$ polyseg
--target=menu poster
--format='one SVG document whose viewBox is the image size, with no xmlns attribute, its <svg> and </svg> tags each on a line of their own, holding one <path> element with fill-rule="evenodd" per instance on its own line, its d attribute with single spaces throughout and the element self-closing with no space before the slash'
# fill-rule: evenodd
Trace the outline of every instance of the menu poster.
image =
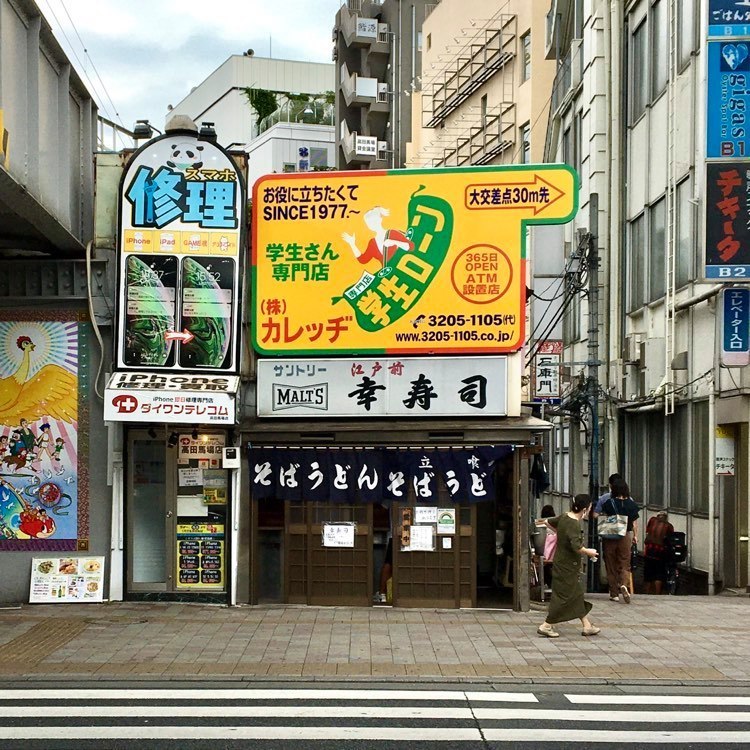
<svg viewBox="0 0 750 750">
<path fill-rule="evenodd" d="M 103 602 L 103 593 L 104 557 L 87 557 L 64 557 L 60 558 L 42 557 L 32 558 L 29 603 Z"/>
<path fill-rule="evenodd" d="M 177 588 L 224 589 L 224 525 L 207 523 L 177 524 Z"/>
</svg>

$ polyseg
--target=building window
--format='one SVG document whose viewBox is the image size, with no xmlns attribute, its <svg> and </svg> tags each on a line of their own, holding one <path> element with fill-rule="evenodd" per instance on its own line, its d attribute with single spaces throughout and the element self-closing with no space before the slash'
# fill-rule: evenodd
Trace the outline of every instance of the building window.
<svg viewBox="0 0 750 750">
<path fill-rule="evenodd" d="M 663 197 L 649 209 L 649 232 L 650 236 L 649 249 L 649 292 L 648 301 L 654 301 L 665 295 L 666 283 L 666 233 L 665 229 L 666 211 L 666 201 Z"/>
<path fill-rule="evenodd" d="M 664 507 L 665 487 L 665 418 L 662 413 L 647 414 L 646 427 L 647 447 L 646 456 L 648 471 L 646 493 L 638 501 L 646 504 Z"/>
<path fill-rule="evenodd" d="M 688 454 L 688 405 L 678 405 L 668 421 L 669 428 L 670 481 L 668 506 L 683 509 L 688 509 L 689 473 L 687 469 L 689 465 Z"/>
<path fill-rule="evenodd" d="M 422 31 L 418 31 L 417 34 L 417 51 L 421 52 L 422 51 L 423 39 L 423 35 Z"/>
<path fill-rule="evenodd" d="M 677 9 L 678 25 L 678 59 L 679 67 L 682 68 L 687 64 L 695 48 L 696 38 L 696 0 L 678 0 Z"/>
<path fill-rule="evenodd" d="M 562 142 L 562 157 L 565 164 L 572 166 L 573 156 L 573 145 L 571 127 L 569 126 L 563 131 Z"/>
<path fill-rule="evenodd" d="M 326 148 L 314 147 L 310 147 L 310 166 L 314 169 L 327 169 L 328 165 L 328 151 Z"/>
<path fill-rule="evenodd" d="M 284 163 L 282 169 L 283 173 L 288 173 L 295 172 L 297 167 L 298 166 L 294 163 Z"/>
<path fill-rule="evenodd" d="M 632 311 L 637 309 L 643 305 L 645 301 L 644 291 L 646 248 L 645 249 L 644 214 L 642 214 L 630 223 L 629 244 L 627 256 L 629 263 L 629 302 L 628 309 Z"/>
<path fill-rule="evenodd" d="M 638 502 L 642 502 L 645 494 L 645 457 L 644 453 L 646 441 L 645 436 L 645 420 L 639 415 L 627 415 L 626 420 L 626 442 L 627 448 L 625 477 L 630 489 L 632 497 Z"/>
<path fill-rule="evenodd" d="M 667 0 L 656 0 L 651 9 L 651 31 L 652 65 L 651 72 L 652 98 L 656 98 L 665 88 L 669 77 L 669 43 L 667 9 Z"/>
<path fill-rule="evenodd" d="M 644 112 L 646 107 L 648 94 L 647 63 L 647 28 L 645 19 L 635 30 L 632 35 L 630 60 L 631 72 L 631 121 L 635 122 Z"/>
<path fill-rule="evenodd" d="M 529 31 L 521 37 L 522 49 L 522 82 L 527 81 L 531 76 L 531 32 Z"/>
<path fill-rule="evenodd" d="M 526 122 L 520 129 L 521 151 L 521 163 L 525 164 L 530 163 L 530 123 Z"/>
<path fill-rule="evenodd" d="M 677 287 L 683 286 L 693 279 L 694 249 L 695 245 L 694 228 L 694 207 L 691 201 L 692 182 L 690 178 L 684 180 L 677 186 L 676 199 L 677 221 L 677 241 L 675 265 L 675 278 Z"/>
<path fill-rule="evenodd" d="M 428 33 L 426 39 L 426 50 L 428 50 L 428 52 L 431 48 L 431 35 L 432 34 Z"/>
<path fill-rule="evenodd" d="M 692 509 L 697 512 L 704 513 L 708 511 L 708 481 L 709 471 L 713 471 L 713 467 L 708 467 L 708 452 L 709 440 L 713 436 L 709 436 L 708 411 L 708 401 L 692 403 L 692 478 L 693 498 Z"/>
<path fill-rule="evenodd" d="M 480 112 L 481 118 L 480 123 L 482 128 L 485 128 L 487 125 L 487 113 L 488 103 L 487 94 L 484 94 L 480 100 Z"/>
<path fill-rule="evenodd" d="M 576 171 L 580 174 L 582 164 L 583 152 L 583 148 L 582 144 L 583 138 L 583 117 L 582 112 L 579 111 L 574 118 L 574 145 L 573 166 Z"/>
</svg>

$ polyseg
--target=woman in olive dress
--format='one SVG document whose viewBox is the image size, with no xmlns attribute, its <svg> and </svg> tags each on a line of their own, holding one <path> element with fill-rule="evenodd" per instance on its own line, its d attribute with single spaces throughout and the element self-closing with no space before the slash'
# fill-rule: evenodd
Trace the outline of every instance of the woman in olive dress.
<svg viewBox="0 0 750 750">
<path fill-rule="evenodd" d="M 581 558 L 585 556 L 596 562 L 598 554 L 597 550 L 583 546 L 583 532 L 580 521 L 587 518 L 591 503 L 589 495 L 581 494 L 575 496 L 570 511 L 558 517 L 547 519 L 547 523 L 557 532 L 557 547 L 553 563 L 552 578 L 552 595 L 546 620 L 538 629 L 538 634 L 550 638 L 559 637 L 559 633 L 553 628 L 555 624 L 579 618 L 582 624 L 582 636 L 592 636 L 600 633 L 600 628 L 594 626 L 587 617 L 592 605 L 584 599 L 584 592 L 580 581 L 581 567 Z"/>
</svg>

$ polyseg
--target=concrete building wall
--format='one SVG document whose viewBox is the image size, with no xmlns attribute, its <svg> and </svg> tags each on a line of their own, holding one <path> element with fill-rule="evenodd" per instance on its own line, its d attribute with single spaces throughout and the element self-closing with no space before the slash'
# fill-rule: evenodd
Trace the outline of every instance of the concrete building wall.
<svg viewBox="0 0 750 750">
<path fill-rule="evenodd" d="M 434 166 L 476 163 L 498 164 L 502 163 L 537 162 L 543 159 L 549 99 L 555 72 L 555 62 L 544 59 L 546 11 L 542 4 L 507 0 L 442 0 L 427 17 L 423 29 L 423 58 L 420 95 L 413 102 L 414 115 L 419 110 L 408 155 L 408 166 Z M 475 57 L 475 68 L 499 49 L 503 55 L 501 67 L 438 122 L 433 122 L 445 95 L 443 90 L 453 91 L 452 76 L 467 59 Z M 467 148 L 465 153 L 455 153 L 456 141 L 474 136 L 474 143 L 482 139 L 486 147 L 476 150 Z M 490 155 L 497 141 L 504 143 L 495 156 Z M 526 59 L 524 39 L 529 39 L 530 60 Z M 521 143 L 526 127 L 529 133 L 527 146 Z"/>
<path fill-rule="evenodd" d="M 249 163 L 248 170 L 248 186 L 250 191 L 256 180 L 265 174 L 278 173 L 285 171 L 299 171 L 299 163 L 302 158 L 298 149 L 326 149 L 325 167 L 329 168 L 335 165 L 335 135 L 333 126 L 317 125 L 298 123 L 281 123 L 274 125 L 250 143 L 247 149 Z M 293 166 L 293 169 L 285 169 L 285 165 Z"/>
<path fill-rule="evenodd" d="M 214 122 L 219 142 L 226 147 L 247 144 L 255 136 L 256 116 L 242 89 L 252 87 L 278 92 L 321 94 L 334 89 L 334 68 L 333 64 L 297 61 L 242 55 L 232 55 L 202 82 L 196 86 L 165 115 L 165 121 L 178 114 L 187 115 L 199 124 L 203 121 Z"/>
</svg>

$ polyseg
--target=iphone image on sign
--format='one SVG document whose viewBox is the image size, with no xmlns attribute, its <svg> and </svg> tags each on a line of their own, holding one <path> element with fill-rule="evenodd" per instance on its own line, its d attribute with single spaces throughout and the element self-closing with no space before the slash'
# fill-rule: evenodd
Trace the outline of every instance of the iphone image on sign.
<svg viewBox="0 0 750 750">
<path fill-rule="evenodd" d="M 125 364 L 131 366 L 173 366 L 175 359 L 174 342 L 168 339 L 167 334 L 175 330 L 176 300 L 177 260 L 176 256 L 129 255 L 126 262 L 125 311 L 123 358 Z"/>
<path fill-rule="evenodd" d="M 235 260 L 228 258 L 204 257 L 189 257 L 183 258 L 182 275 L 181 331 L 188 331 L 195 337 L 180 346 L 179 362 L 182 367 L 225 368 L 231 365 L 232 316 L 233 312 L 233 293 L 235 278 Z"/>
</svg>

